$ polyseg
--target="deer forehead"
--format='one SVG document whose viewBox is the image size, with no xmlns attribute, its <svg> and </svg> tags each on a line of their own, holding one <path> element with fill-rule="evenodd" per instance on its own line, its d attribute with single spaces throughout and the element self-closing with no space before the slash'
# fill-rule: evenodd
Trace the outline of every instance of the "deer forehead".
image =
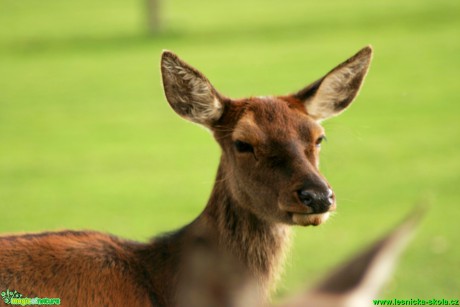
<svg viewBox="0 0 460 307">
<path fill-rule="evenodd" d="M 253 98 L 247 103 L 245 111 L 236 124 L 232 134 L 232 139 L 246 141 L 254 145 L 272 143 L 291 143 L 296 141 L 303 142 L 314 142 L 318 137 L 324 133 L 323 128 L 302 109 L 296 107 L 283 100 L 272 97 L 260 97 Z"/>
</svg>

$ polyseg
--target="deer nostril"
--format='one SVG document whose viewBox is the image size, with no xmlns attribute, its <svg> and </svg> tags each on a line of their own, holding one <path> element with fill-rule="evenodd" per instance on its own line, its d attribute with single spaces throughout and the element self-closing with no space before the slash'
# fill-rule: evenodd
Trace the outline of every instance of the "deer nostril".
<svg viewBox="0 0 460 307">
<path fill-rule="evenodd" d="M 305 190 L 300 190 L 297 192 L 299 198 L 304 205 L 310 205 L 313 203 L 314 199 L 314 195 L 311 191 Z"/>
</svg>

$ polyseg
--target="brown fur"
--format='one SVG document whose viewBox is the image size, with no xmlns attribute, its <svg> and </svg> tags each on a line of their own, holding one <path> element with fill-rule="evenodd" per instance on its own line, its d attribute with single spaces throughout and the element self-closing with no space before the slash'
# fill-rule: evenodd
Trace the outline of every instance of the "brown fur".
<svg viewBox="0 0 460 307">
<path fill-rule="evenodd" d="M 222 155 L 213 191 L 206 207 L 196 220 L 179 230 L 155 238 L 148 244 L 138 243 L 95 232 L 62 232 L 0 237 L 0 290 L 15 289 L 27 297 L 60 297 L 63 306 L 236 306 L 262 306 L 266 304 L 274 281 L 278 275 L 289 240 L 289 225 L 319 225 L 329 214 L 301 201 L 299 191 L 309 189 L 319 194 L 329 192 L 330 186 L 318 170 L 319 150 L 317 144 L 324 132 L 316 117 L 307 113 L 307 107 L 321 102 L 322 96 L 311 89 L 319 86 L 310 86 L 310 95 L 300 95 L 232 100 L 221 96 L 203 75 L 170 52 L 164 52 L 162 60 L 162 73 L 166 96 L 171 106 L 179 115 L 209 128 L 222 149 Z M 350 88 L 350 101 L 354 98 L 364 77 L 369 61 L 370 50 L 351 59 L 350 73 L 358 66 L 350 84 L 344 84 L 343 88 Z M 343 110 L 343 89 L 339 101 L 328 110 L 332 115 Z M 345 78 L 334 76 L 333 71 L 322 79 L 334 78 L 346 82 Z M 332 92 L 327 89 L 327 102 L 330 104 Z M 346 61 L 338 70 L 349 67 Z M 238 141 L 247 148 L 238 149 Z M 328 210 L 333 211 L 336 207 L 334 202 Z"/>
</svg>

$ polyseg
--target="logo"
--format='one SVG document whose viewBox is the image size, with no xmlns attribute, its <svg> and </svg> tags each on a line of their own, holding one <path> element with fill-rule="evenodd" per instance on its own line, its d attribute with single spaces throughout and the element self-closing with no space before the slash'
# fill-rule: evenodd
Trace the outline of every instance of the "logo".
<svg viewBox="0 0 460 307">
<path fill-rule="evenodd" d="M 30 305 L 60 305 L 61 300 L 59 299 L 61 298 L 41 298 L 37 297 L 33 298 L 23 297 L 23 295 L 17 291 L 15 290 L 11 290 L 7 289 L 6 291 L 1 292 L 1 296 L 3 300 L 6 304 L 13 305 L 19 305 L 23 306 Z"/>
</svg>

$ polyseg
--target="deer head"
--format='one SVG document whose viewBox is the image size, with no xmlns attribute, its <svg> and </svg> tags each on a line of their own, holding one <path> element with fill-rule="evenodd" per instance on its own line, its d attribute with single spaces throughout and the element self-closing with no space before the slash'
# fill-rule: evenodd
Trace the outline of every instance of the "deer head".
<svg viewBox="0 0 460 307">
<path fill-rule="evenodd" d="M 336 209 L 335 195 L 331 187 L 319 170 L 319 155 L 321 143 L 325 138 L 325 133 L 320 124 L 321 121 L 339 114 L 347 108 L 357 95 L 370 64 L 372 53 L 371 47 L 366 47 L 355 55 L 332 70 L 320 79 L 296 93 L 282 96 L 254 97 L 236 100 L 225 97 L 216 90 L 204 75 L 169 51 L 163 52 L 161 63 L 162 76 L 166 98 L 173 110 L 182 117 L 209 128 L 222 149 L 221 165 L 219 171 L 226 184 L 226 188 L 233 201 L 251 212 L 260 219 L 272 223 L 307 225 L 319 225 L 327 219 L 330 212 Z"/>
</svg>

